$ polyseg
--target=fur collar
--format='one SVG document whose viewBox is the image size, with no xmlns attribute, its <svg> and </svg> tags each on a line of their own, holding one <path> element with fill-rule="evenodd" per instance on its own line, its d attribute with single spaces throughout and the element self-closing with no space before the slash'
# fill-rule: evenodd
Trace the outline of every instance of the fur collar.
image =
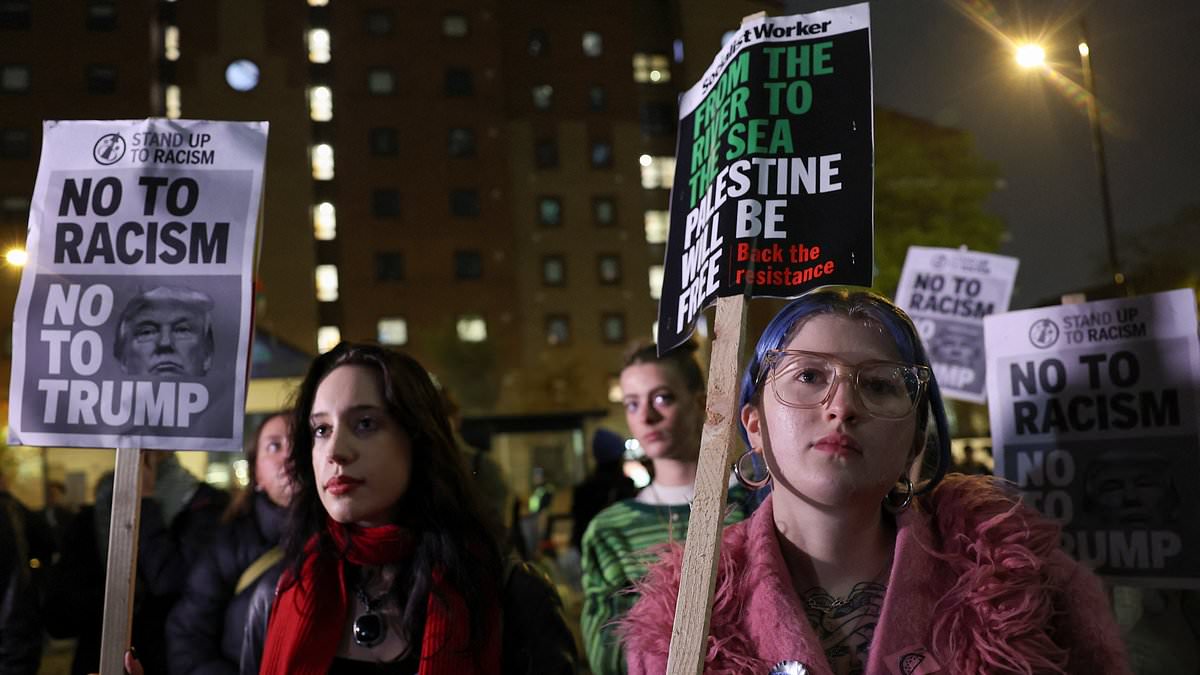
<svg viewBox="0 0 1200 675">
<path fill-rule="evenodd" d="M 952 475 L 898 519 L 896 554 L 888 594 L 873 641 L 867 672 L 888 672 L 882 660 L 896 649 L 924 645 L 948 673 L 1065 673 L 1069 650 L 1055 642 L 1051 626 L 1056 613 L 1056 581 L 1067 577 L 1071 563 L 1058 552 L 1059 527 L 1018 502 L 998 481 L 989 477 Z M 779 659 L 801 658 L 813 673 L 829 673 L 819 640 L 809 626 L 782 559 L 775 535 L 772 500 L 768 498 L 750 520 L 728 528 L 724 533 L 712 613 L 705 672 L 716 674 L 764 673 Z M 639 654 L 661 655 L 665 665 L 682 567 L 682 546 L 677 543 L 664 549 L 663 558 L 635 588 L 642 598 L 619 628 L 632 659 Z"/>
</svg>

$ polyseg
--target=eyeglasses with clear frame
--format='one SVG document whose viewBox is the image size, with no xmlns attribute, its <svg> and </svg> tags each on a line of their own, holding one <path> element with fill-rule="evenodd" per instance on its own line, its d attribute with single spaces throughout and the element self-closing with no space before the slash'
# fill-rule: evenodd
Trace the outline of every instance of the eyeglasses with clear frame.
<svg viewBox="0 0 1200 675">
<path fill-rule="evenodd" d="M 764 355 L 757 384 L 761 385 L 765 377 L 777 401 L 785 406 L 802 409 L 822 407 L 831 401 L 841 380 L 852 381 L 859 400 L 870 415 L 884 419 L 901 419 L 911 414 L 921 400 L 931 374 L 929 367 L 888 360 L 870 360 L 851 365 L 829 354 L 799 350 L 770 350 Z"/>
</svg>

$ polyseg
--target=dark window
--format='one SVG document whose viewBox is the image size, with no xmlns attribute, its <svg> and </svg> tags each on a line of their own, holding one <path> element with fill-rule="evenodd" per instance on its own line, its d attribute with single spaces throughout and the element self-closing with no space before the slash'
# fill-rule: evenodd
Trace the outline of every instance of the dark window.
<svg viewBox="0 0 1200 675">
<path fill-rule="evenodd" d="M 30 91 L 31 72 L 30 67 L 25 65 L 13 65 L 9 64 L 0 66 L 0 92 L 9 93 L 21 93 Z"/>
<path fill-rule="evenodd" d="M 546 316 L 545 326 L 547 343 L 552 346 L 564 345 L 570 341 L 570 321 L 568 316 L 560 314 L 550 314 Z"/>
<path fill-rule="evenodd" d="M 394 16 L 391 10 L 376 9 L 374 10 L 368 10 L 365 15 L 365 29 L 368 34 L 378 36 L 383 36 L 391 34 L 394 28 Z"/>
<path fill-rule="evenodd" d="M 529 55 L 535 57 L 545 56 L 548 52 L 549 48 L 549 40 L 548 35 L 545 30 L 538 28 L 530 30 L 527 47 Z"/>
<path fill-rule="evenodd" d="M 89 65 L 86 70 L 86 91 L 90 94 L 98 94 L 102 95 L 115 93 L 116 89 L 117 72 L 115 66 L 103 65 Z"/>
<path fill-rule="evenodd" d="M 597 258 L 597 270 L 599 283 L 605 285 L 612 285 L 619 284 L 621 280 L 621 264 L 620 257 L 615 254 L 600 254 Z"/>
<path fill-rule="evenodd" d="M 389 251 L 387 252 L 380 252 L 376 254 L 376 279 L 379 281 L 400 281 L 404 279 L 405 273 L 405 261 L 402 252 Z"/>
<path fill-rule="evenodd" d="M 394 71 L 389 68 L 376 67 L 368 70 L 367 82 L 369 94 L 378 95 L 389 95 L 395 93 L 396 85 L 396 81 Z"/>
<path fill-rule="evenodd" d="M 461 280 L 474 279 L 479 279 L 482 275 L 482 259 L 481 254 L 477 251 L 455 251 L 455 274 L 456 278 Z"/>
<path fill-rule="evenodd" d="M 399 218 L 401 211 L 401 200 L 399 191 L 392 189 L 376 189 L 372 191 L 372 214 L 378 218 Z"/>
<path fill-rule="evenodd" d="M 469 33 L 469 23 L 467 17 L 460 13 L 452 12 L 443 15 L 442 28 L 444 36 L 455 38 L 465 38 Z"/>
<path fill-rule="evenodd" d="M 548 255 L 543 257 L 542 264 L 542 280 L 544 285 L 549 286 L 564 286 L 566 283 L 566 262 L 562 255 Z"/>
<path fill-rule="evenodd" d="M 30 157 L 32 153 L 32 144 L 31 133 L 26 129 L 5 128 L 0 130 L 0 158 L 9 159 L 22 159 Z"/>
<path fill-rule="evenodd" d="M 648 136 L 673 136 L 675 131 L 676 113 L 676 107 L 674 103 L 666 102 L 645 102 L 640 105 L 640 118 L 642 134 Z"/>
<path fill-rule="evenodd" d="M 589 88 L 588 97 L 588 107 L 590 111 L 597 112 L 604 112 L 607 108 L 607 89 L 602 85 L 594 85 Z"/>
<path fill-rule="evenodd" d="M 539 197 L 538 204 L 538 221 L 540 225 L 556 227 L 562 225 L 562 207 L 561 198 L 549 196 Z"/>
<path fill-rule="evenodd" d="M 613 152 L 611 143 L 607 141 L 593 141 L 590 146 L 589 155 L 592 168 L 611 168 L 613 161 Z"/>
<path fill-rule="evenodd" d="M 446 97 L 468 97 L 473 95 L 473 76 L 471 71 L 466 68 L 451 67 L 446 69 L 444 88 Z"/>
<path fill-rule="evenodd" d="M 481 210 L 481 204 L 479 192 L 473 189 L 457 189 L 450 192 L 450 209 L 453 216 L 460 217 L 479 217 Z"/>
<path fill-rule="evenodd" d="M 116 3 L 112 0 L 88 0 L 86 14 L 86 26 L 88 30 L 106 32 L 115 30 L 117 21 Z"/>
<path fill-rule="evenodd" d="M 29 0 L 0 0 L 0 29 L 9 29 L 13 30 L 22 29 L 28 29 L 30 26 L 30 4 Z"/>
<path fill-rule="evenodd" d="M 451 158 L 467 158 L 476 156 L 476 142 L 474 130 L 467 128 L 451 128 L 448 133 L 448 153 Z"/>
<path fill-rule="evenodd" d="M 607 313 L 601 316 L 601 333 L 604 342 L 612 344 L 624 342 L 626 338 L 625 331 L 625 319 L 623 314 L 617 313 Z"/>
<path fill-rule="evenodd" d="M 557 168 L 559 165 L 558 148 L 556 139 L 543 139 L 535 142 L 535 166 L 540 169 L 546 169 Z"/>
<path fill-rule="evenodd" d="M 616 220 L 616 203 L 615 198 L 608 196 L 599 196 L 593 198 L 592 203 L 593 218 L 596 225 L 607 226 L 615 224 Z"/>
<path fill-rule="evenodd" d="M 0 222 L 24 222 L 29 217 L 30 200 L 24 197 L 11 196 L 0 199 Z"/>
<path fill-rule="evenodd" d="M 370 151 L 372 155 L 379 156 L 394 156 L 399 154 L 399 150 L 398 129 L 390 127 L 370 128 L 369 137 Z"/>
</svg>

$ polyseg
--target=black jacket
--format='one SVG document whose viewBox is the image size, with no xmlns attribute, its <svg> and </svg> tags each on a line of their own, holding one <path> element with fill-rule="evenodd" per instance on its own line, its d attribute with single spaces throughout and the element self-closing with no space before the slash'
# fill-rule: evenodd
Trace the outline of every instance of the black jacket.
<svg viewBox="0 0 1200 675">
<path fill-rule="evenodd" d="M 170 675 L 208 675 L 237 673 L 247 614 L 254 585 L 235 594 L 240 577 L 253 563 L 278 544 L 286 513 L 284 509 L 273 504 L 264 493 L 255 493 L 249 511 L 219 529 L 212 544 L 200 557 L 191 570 L 183 596 L 171 611 L 167 624 L 167 643 Z"/>
<path fill-rule="evenodd" d="M 565 621 L 561 600 L 551 581 L 534 566 L 514 559 L 509 559 L 505 569 L 503 606 L 502 675 L 575 675 L 578 656 L 574 639 Z M 269 617 L 282 567 L 282 563 L 265 575 L 254 592 L 247 620 L 240 672 L 244 675 L 258 675 Z"/>
<path fill-rule="evenodd" d="M 20 552 L 23 547 L 7 511 L 0 507 L 0 675 L 32 675 L 37 672 L 41 657 L 42 640 L 41 625 L 38 615 L 37 598 L 29 576 L 27 562 Z"/>
</svg>

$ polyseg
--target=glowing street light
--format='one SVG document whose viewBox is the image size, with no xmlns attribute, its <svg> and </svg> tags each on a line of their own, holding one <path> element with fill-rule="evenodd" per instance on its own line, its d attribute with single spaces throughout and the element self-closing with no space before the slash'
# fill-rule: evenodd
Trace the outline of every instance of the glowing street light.
<svg viewBox="0 0 1200 675">
<path fill-rule="evenodd" d="M 1045 51 L 1040 45 L 1028 43 L 1017 47 L 1015 57 L 1019 66 L 1027 69 L 1045 67 Z"/>
<path fill-rule="evenodd" d="M 14 248 L 9 250 L 4 254 L 4 258 L 7 264 L 14 267 L 23 267 L 26 263 L 28 259 L 28 255 L 25 250 L 18 248 Z"/>
</svg>

